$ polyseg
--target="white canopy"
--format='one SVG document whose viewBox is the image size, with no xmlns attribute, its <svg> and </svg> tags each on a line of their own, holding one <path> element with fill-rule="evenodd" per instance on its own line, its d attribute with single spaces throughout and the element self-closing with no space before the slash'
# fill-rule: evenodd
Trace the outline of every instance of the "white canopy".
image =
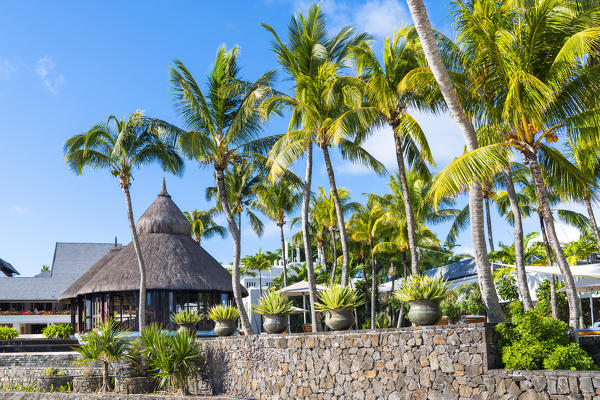
<svg viewBox="0 0 600 400">
<path fill-rule="evenodd" d="M 580 277 L 600 278 L 600 264 L 590 264 L 586 265 L 581 265 L 571 266 L 570 269 L 573 276 Z M 527 273 L 540 273 L 556 275 L 561 275 L 559 267 L 555 266 L 525 266 Z"/>
<path fill-rule="evenodd" d="M 303 296 L 309 294 L 309 285 L 307 281 L 302 281 L 295 283 L 284 288 L 280 289 L 280 292 L 288 296 Z M 317 291 L 322 291 L 326 289 L 323 285 L 316 285 Z"/>
<path fill-rule="evenodd" d="M 581 292 L 600 291 L 600 279 L 592 278 L 585 278 L 575 282 L 575 285 L 577 292 Z M 564 287 L 556 291 L 561 292 L 566 292 L 566 288 Z"/>
</svg>

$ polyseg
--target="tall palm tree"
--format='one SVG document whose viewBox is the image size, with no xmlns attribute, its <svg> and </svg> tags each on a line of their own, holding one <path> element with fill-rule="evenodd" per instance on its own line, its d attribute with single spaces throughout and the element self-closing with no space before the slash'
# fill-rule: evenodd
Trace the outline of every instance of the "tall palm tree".
<svg viewBox="0 0 600 400">
<path fill-rule="evenodd" d="M 231 207 L 231 211 L 236 218 L 239 232 L 241 237 L 242 227 L 242 215 L 245 214 L 253 231 L 260 237 L 264 230 L 264 225 L 260 219 L 253 211 L 253 202 L 256 196 L 255 189 L 264 180 L 258 171 L 249 163 L 244 161 L 229 167 L 225 172 L 225 185 L 228 198 L 228 203 Z M 206 197 L 208 201 L 216 200 L 216 207 L 219 212 L 223 210 L 219 196 L 219 191 L 217 187 L 213 186 L 206 188 Z"/>
<path fill-rule="evenodd" d="M 596 19 L 591 17 L 595 11 L 582 2 L 554 0 L 536 3 L 522 9 L 519 3 L 507 1 L 500 5 L 483 1 L 467 2 L 458 0 L 456 13 L 460 40 L 468 57 L 469 75 L 473 77 L 468 85 L 479 92 L 492 94 L 487 100 L 484 117 L 490 122 L 486 134 L 495 138 L 492 144 L 473 150 L 453 162 L 442 175 L 464 180 L 466 176 L 458 177 L 468 168 L 477 175 L 478 180 L 508 166 L 508 160 L 513 150 L 522 156 L 530 170 L 551 248 L 565 282 L 570 313 L 569 325 L 573 335 L 577 336 L 579 313 L 573 277 L 557 236 L 542 171 L 544 167 L 574 191 L 580 186 L 569 182 L 585 181 L 580 174 L 559 151 L 543 143 L 544 138 L 549 143 L 558 141 L 558 136 L 567 134 L 594 143 L 598 142 L 597 129 L 589 129 L 597 125 L 597 98 L 600 90 L 595 83 L 598 67 L 589 68 L 582 61 L 600 43 Z M 502 42 L 485 40 L 502 34 Z M 505 47 L 502 43 L 515 43 Z"/>
<path fill-rule="evenodd" d="M 287 272 L 287 256 L 285 246 L 284 227 L 287 222 L 286 217 L 295 212 L 299 206 L 302 200 L 302 193 L 298 190 L 298 186 L 286 179 L 283 179 L 276 183 L 264 182 L 255 187 L 256 198 L 253 203 L 254 207 L 259 210 L 275 223 L 279 229 L 280 233 L 281 246 L 283 266 L 283 281 L 284 287 L 288 287 Z"/>
<path fill-rule="evenodd" d="M 411 270 L 413 274 L 419 273 L 418 253 L 415 236 L 416 223 L 408 187 L 405 157 L 407 158 L 409 168 L 415 168 L 424 173 L 429 173 L 424 163 L 433 164 L 433 158 L 425 135 L 417 122 L 408 112 L 407 107 L 414 106 L 428 108 L 425 101 L 408 91 L 402 89 L 405 78 L 411 73 L 427 65 L 415 28 L 402 28 L 391 37 L 385 37 L 382 63 L 377 57 L 368 43 L 364 42 L 353 48 L 352 53 L 355 60 L 358 74 L 365 81 L 368 106 L 376 110 L 377 120 L 375 127 L 387 125 L 392 128 L 394 138 L 399 181 L 403 192 L 404 206 L 408 229 L 409 248 L 411 259 Z"/>
<path fill-rule="evenodd" d="M 361 159 L 381 170 L 381 166 L 361 148 L 341 134 L 346 130 L 343 122 L 354 119 L 349 115 L 343 116 L 340 91 L 344 86 L 337 79 L 338 71 L 343 67 L 350 48 L 366 38 L 366 34 L 354 35 L 353 27 L 345 27 L 332 37 L 327 34 L 326 21 L 319 5 L 313 3 L 306 16 L 299 12 L 291 18 L 288 28 L 288 43 L 284 43 L 271 25 L 262 24 L 273 36 L 272 47 L 279 63 L 293 84 L 293 94 L 289 96 L 275 96 L 262 105 L 263 118 L 268 118 L 275 111 L 282 108 L 291 109 L 291 116 L 287 132 L 275 145 L 270 152 L 271 178 L 276 180 L 289 165 L 305 154 L 307 159 L 302 209 L 302 228 L 310 291 L 309 295 L 313 325 L 313 331 L 321 330 L 319 316 L 314 307 L 316 300 L 316 289 L 310 242 L 309 221 L 309 206 L 311 190 L 313 159 L 313 143 L 317 142 L 323 151 L 332 191 L 337 199 L 337 193 L 333 171 L 328 155 L 328 149 L 335 133 L 337 146 L 342 146 L 342 154 L 351 159 Z M 349 263 L 345 222 L 340 209 L 336 205 L 344 262 L 342 267 L 347 274 Z M 360 94 L 355 91 L 345 91 L 355 101 L 361 101 Z"/>
<path fill-rule="evenodd" d="M 262 272 L 267 271 L 271 268 L 272 261 L 262 250 L 262 245 L 257 254 L 249 256 L 244 257 L 241 261 L 244 265 L 244 269 L 250 271 L 257 271 L 259 278 L 259 288 L 260 296 L 264 295 L 263 294 L 262 283 Z"/>
<path fill-rule="evenodd" d="M 269 149 L 273 142 L 272 138 L 258 138 L 261 128 L 257 106 L 271 94 L 270 83 L 273 73 L 269 72 L 263 75 L 254 83 L 241 81 L 237 46 L 228 52 L 223 46 L 217 52 L 215 63 L 208 75 L 205 92 L 182 62 L 178 61 L 170 69 L 171 80 L 174 91 L 174 100 L 176 107 L 190 131 L 179 135 L 178 144 L 185 156 L 196 161 L 202 165 L 209 165 L 213 169 L 219 194 L 218 199 L 225 214 L 233 241 L 233 255 L 232 284 L 235 301 L 241 316 L 242 327 L 248 335 L 254 333 L 251 326 L 242 300 L 239 271 L 240 253 L 240 232 L 230 205 L 226 183 L 225 172 L 231 166 L 253 158 L 255 154 Z"/>
<path fill-rule="evenodd" d="M 366 206 L 360 205 L 359 209 L 350 217 L 349 225 L 352 233 L 351 236 L 353 240 L 362 243 L 368 247 L 371 267 L 371 308 L 370 313 L 371 327 L 375 327 L 376 311 L 376 264 L 374 248 L 379 241 L 379 235 L 387 222 L 386 217 L 386 210 L 379 206 L 376 196 L 372 194 L 368 197 Z"/>
<path fill-rule="evenodd" d="M 215 236 L 219 236 L 222 238 L 226 238 L 226 228 L 216 223 L 213 219 L 217 212 L 215 208 L 208 209 L 210 210 L 203 211 L 195 209 L 189 212 L 185 210 L 184 214 L 190 223 L 192 228 L 191 234 L 195 241 L 200 245 L 202 239 L 209 239 Z"/>
<path fill-rule="evenodd" d="M 449 110 L 460 128 L 464 138 L 468 151 L 472 151 L 478 148 L 478 143 L 476 133 L 471 118 L 467 113 L 457 94 L 452 81 L 444 63 L 431 26 L 423 0 L 406 0 L 417 30 L 426 59 Z M 487 309 L 489 322 L 500 322 L 504 320 L 504 316 L 500 306 L 498 296 L 494 286 L 488 257 L 485 242 L 481 187 L 478 182 L 472 182 L 469 191 L 469 209 L 471 225 L 472 241 L 474 247 L 476 264 L 482 297 Z"/>
<path fill-rule="evenodd" d="M 105 169 L 119 179 L 120 188 L 124 193 L 129 226 L 140 272 L 140 281 L 138 315 L 138 327 L 140 332 L 144 331 L 146 320 L 146 271 L 143 256 L 141 252 L 133 214 L 130 188 L 133 177 L 133 170 L 157 161 L 165 171 L 180 174 L 183 170 L 183 161 L 174 145 L 168 141 L 160 138 L 164 129 L 168 129 L 169 124 L 159 120 L 144 117 L 139 110 L 127 119 L 119 119 L 112 115 L 108 117 L 107 122 L 94 125 L 90 130 L 85 133 L 73 136 L 66 141 L 64 146 L 65 160 L 68 166 L 78 175 L 82 174 L 84 168 Z"/>
<path fill-rule="evenodd" d="M 319 187 L 317 196 L 313 198 L 311 210 L 311 215 L 317 224 L 321 225 L 327 229 L 330 235 L 333 255 L 332 256 L 332 268 L 330 285 L 334 284 L 336 275 L 338 255 L 337 254 L 337 242 L 336 233 L 338 224 L 337 219 L 336 205 L 332 194 L 328 195 L 323 187 Z M 343 215 L 346 216 L 359 209 L 359 204 L 351 201 L 350 192 L 344 189 L 338 189 L 338 196 Z"/>
</svg>

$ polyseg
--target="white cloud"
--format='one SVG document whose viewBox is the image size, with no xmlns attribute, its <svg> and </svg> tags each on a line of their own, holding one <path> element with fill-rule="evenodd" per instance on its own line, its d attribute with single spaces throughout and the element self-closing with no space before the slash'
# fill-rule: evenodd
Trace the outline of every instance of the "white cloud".
<svg viewBox="0 0 600 400">
<path fill-rule="evenodd" d="M 13 63 L 8 60 L 2 59 L 0 59 L 0 79 L 5 80 L 9 79 L 12 75 L 15 70 L 15 65 L 14 67 Z"/>
<path fill-rule="evenodd" d="M 57 70 L 56 65 L 52 59 L 47 56 L 45 56 L 37 61 L 37 67 L 35 70 L 36 74 L 40 77 L 45 88 L 49 90 L 52 93 L 56 95 L 60 87 L 66 83 L 66 78 L 61 74 Z"/>
<path fill-rule="evenodd" d="M 33 213 L 27 208 L 19 205 L 15 205 L 11 207 L 10 207 L 9 211 L 12 215 L 27 216 L 33 215 Z"/>
</svg>

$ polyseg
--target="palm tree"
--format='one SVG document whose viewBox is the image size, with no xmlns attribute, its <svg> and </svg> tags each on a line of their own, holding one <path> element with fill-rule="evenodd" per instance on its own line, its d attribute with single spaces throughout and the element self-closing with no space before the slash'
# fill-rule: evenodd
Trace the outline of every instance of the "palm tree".
<svg viewBox="0 0 600 400">
<path fill-rule="evenodd" d="M 264 226 L 261 220 L 253 211 L 253 202 L 256 196 L 254 188 L 263 182 L 263 178 L 253 166 L 247 162 L 244 161 L 233 166 L 225 171 L 225 186 L 231 211 L 237 220 L 238 229 L 241 237 L 242 227 L 242 215 L 245 214 L 250 223 L 251 228 L 259 237 L 263 234 Z M 219 192 L 217 187 L 212 186 L 206 188 L 206 196 L 207 200 L 211 201 L 216 199 L 216 207 L 218 211 L 222 211 L 222 206 L 218 194 Z"/>
<path fill-rule="evenodd" d="M 345 116 L 340 87 L 344 87 L 338 80 L 338 71 L 343 67 L 350 48 L 366 38 L 365 34 L 355 36 L 353 27 L 345 27 L 332 37 L 327 34 L 325 17 L 318 4 L 313 4 L 306 16 L 299 12 L 291 18 L 288 28 L 288 44 L 284 43 L 270 25 L 262 24 L 273 36 L 272 46 L 278 60 L 288 77 L 293 83 L 293 94 L 289 96 L 281 95 L 275 96 L 262 105 L 262 116 L 267 119 L 275 111 L 282 108 L 287 108 L 292 110 L 288 131 L 275 145 L 270 152 L 271 178 L 275 180 L 286 170 L 289 165 L 305 154 L 307 159 L 302 208 L 302 228 L 310 291 L 309 297 L 314 331 L 320 330 L 319 316 L 314 308 L 316 300 L 316 290 L 310 242 L 309 221 L 309 206 L 311 190 L 313 159 L 313 143 L 316 142 L 323 150 L 332 192 L 337 200 L 337 190 L 328 151 L 334 135 L 336 135 L 336 144 L 342 148 L 342 154 L 351 159 L 365 160 L 381 171 L 381 166 L 361 148 L 342 135 L 345 128 L 342 123 L 353 118 L 351 114 Z M 340 208 L 336 205 L 344 262 L 342 267 L 347 275 L 349 260 L 345 223 Z M 353 91 L 345 91 L 354 101 L 361 100 L 360 94 Z M 348 281 L 345 276 L 343 282 Z"/>
<path fill-rule="evenodd" d="M 283 179 L 276 183 L 264 182 L 255 187 L 256 198 L 253 203 L 253 206 L 264 214 L 276 224 L 280 231 L 280 235 L 283 267 L 283 281 L 284 287 L 288 287 L 287 272 L 287 256 L 285 247 L 284 226 L 287 222 L 286 217 L 295 212 L 302 200 L 302 194 L 293 183 L 286 179 Z"/>
<path fill-rule="evenodd" d="M 507 166 L 512 149 L 520 154 L 530 170 L 551 248 L 563 276 L 569 301 L 571 332 L 576 336 L 578 324 L 577 296 L 572 275 L 556 233 L 542 172 L 544 167 L 574 191 L 579 185 L 569 183 L 583 180 L 577 170 L 570 165 L 562 153 L 543 143 L 544 138 L 549 143 L 558 141 L 558 135 L 567 134 L 594 143 L 598 141 L 597 129 L 590 129 L 595 123 L 599 88 L 595 84 L 594 69 L 581 62 L 598 44 L 595 22 L 588 18 L 595 11 L 577 2 L 553 0 L 521 9 L 519 4 L 507 2 L 500 7 L 480 1 L 466 3 L 457 0 L 457 17 L 461 40 L 468 56 L 469 76 L 475 77 L 468 84 L 479 93 L 491 93 L 484 110 L 484 117 L 489 122 L 487 135 L 495 138 L 491 144 L 474 150 L 454 161 L 444 175 L 451 175 L 464 181 L 465 177 L 458 177 L 467 165 L 482 179 Z M 515 46 L 505 47 L 498 42 L 483 39 L 503 34 L 503 42 L 512 42 Z"/>
<path fill-rule="evenodd" d="M 332 268 L 330 285 L 334 284 L 336 274 L 338 257 L 337 252 L 337 242 L 336 233 L 338 224 L 337 219 L 336 205 L 332 193 L 328 196 L 323 187 L 319 187 L 318 194 L 312 201 L 311 214 L 316 224 L 320 225 L 326 228 L 330 235 L 332 247 Z M 350 192 L 344 189 L 338 189 L 338 195 L 339 201 L 344 217 L 359 209 L 359 204 L 351 201 Z"/>
<path fill-rule="evenodd" d="M 389 125 L 392 129 L 394 138 L 399 180 L 403 192 L 404 206 L 408 229 L 408 237 L 411 260 L 411 271 L 415 274 L 419 273 L 419 262 L 415 235 L 416 223 L 410 197 L 406 175 L 405 154 L 409 164 L 409 168 L 415 168 L 424 173 L 429 173 L 424 163 L 433 164 L 433 158 L 425 135 L 419 125 L 407 111 L 408 106 L 418 106 L 422 108 L 427 108 L 424 101 L 413 94 L 401 89 L 406 78 L 410 73 L 426 66 L 426 61 L 415 30 L 411 28 L 403 28 L 390 37 L 385 38 L 383 53 L 383 64 L 377 58 L 368 43 L 364 42 L 353 49 L 352 54 L 356 61 L 357 73 L 366 83 L 366 91 L 368 98 L 368 105 L 376 111 L 378 121 L 374 126 Z"/>
<path fill-rule="evenodd" d="M 90 130 L 85 133 L 73 136 L 65 142 L 64 150 L 66 163 L 77 175 L 81 175 L 84 168 L 105 169 L 118 178 L 121 189 L 124 193 L 129 226 L 139 267 L 140 277 L 138 324 L 139 331 L 143 332 L 146 322 L 146 271 L 143 256 L 141 252 L 133 214 L 130 192 L 130 188 L 133 177 L 133 170 L 153 162 L 158 162 L 164 170 L 179 174 L 183 171 L 183 161 L 173 144 L 167 140 L 161 139 L 161 135 L 167 130 L 177 130 L 163 121 L 145 118 L 139 110 L 127 119 L 118 119 L 112 115 L 108 117 L 107 122 L 94 125 Z"/>
<path fill-rule="evenodd" d="M 257 254 L 250 256 L 245 257 L 240 261 L 244 264 L 244 269 L 248 271 L 257 271 L 259 278 L 259 286 L 260 296 L 264 295 L 263 294 L 262 283 L 262 272 L 269 270 L 272 262 L 270 258 L 266 254 L 262 252 L 262 245 Z"/>
<path fill-rule="evenodd" d="M 258 138 L 261 126 L 257 106 L 272 93 L 269 86 L 273 74 L 269 71 L 253 83 L 240 80 L 237 46 L 228 51 L 223 47 L 218 50 L 215 63 L 209 73 L 205 93 L 182 62 L 176 61 L 175 66 L 170 68 L 171 80 L 175 94 L 174 99 L 176 107 L 190 131 L 179 135 L 178 144 L 184 155 L 204 165 L 212 166 L 215 176 L 219 195 L 218 199 L 228 222 L 228 227 L 233 239 L 233 255 L 232 284 L 235 301 L 240 312 L 242 325 L 247 334 L 253 333 L 242 299 L 239 275 L 240 249 L 240 232 L 230 205 L 226 183 L 225 172 L 231 166 L 252 158 L 257 153 L 269 148 L 274 141 L 270 138 Z"/>
<path fill-rule="evenodd" d="M 195 241 L 200 245 L 202 239 L 209 239 L 217 235 L 224 239 L 226 236 L 226 228 L 216 223 L 213 218 L 217 212 L 216 208 L 212 208 L 206 211 L 202 211 L 195 209 L 189 212 L 184 212 L 184 214 L 192 226 L 191 234 Z"/>
<path fill-rule="evenodd" d="M 360 205 L 359 209 L 351 216 L 349 223 L 352 239 L 367 246 L 370 258 L 371 270 L 371 327 L 375 327 L 376 311 L 376 264 L 374 248 L 379 240 L 379 235 L 384 228 L 386 223 L 386 210 L 379 206 L 376 196 L 372 194 L 368 197 L 366 206 Z"/>
<path fill-rule="evenodd" d="M 422 0 L 406 0 L 420 39 L 422 48 L 432 73 L 438 85 L 449 110 L 462 131 L 468 151 L 472 151 L 478 148 L 477 136 L 471 119 L 459 98 L 442 57 L 427 14 L 425 6 Z M 494 287 L 485 242 L 481 187 L 478 182 L 471 182 L 469 190 L 469 209 L 471 225 L 472 241 L 474 247 L 476 264 L 482 297 L 487 309 L 488 321 L 493 322 L 502 322 L 504 318 L 497 293 Z"/>
</svg>

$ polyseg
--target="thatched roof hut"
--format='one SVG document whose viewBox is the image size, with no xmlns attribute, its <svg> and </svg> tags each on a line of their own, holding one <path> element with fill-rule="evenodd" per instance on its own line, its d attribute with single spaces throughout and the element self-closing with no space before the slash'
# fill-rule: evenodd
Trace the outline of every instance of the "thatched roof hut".
<svg viewBox="0 0 600 400">
<path fill-rule="evenodd" d="M 150 318 L 150 322 L 158 322 L 168 325 L 168 315 L 181 307 L 201 309 L 213 304 L 229 300 L 232 296 L 231 274 L 191 237 L 191 226 L 181 211 L 173 201 L 167 191 L 163 179 L 163 187 L 156 199 L 138 221 L 136 226 L 141 252 L 145 261 L 149 312 L 160 316 L 160 318 Z M 86 299 L 108 302 L 102 306 L 108 310 L 102 314 L 113 315 L 113 311 L 109 312 L 112 294 L 119 296 L 113 303 L 125 304 L 124 295 L 129 299 L 128 304 L 132 307 L 136 304 L 132 297 L 136 297 L 139 289 L 139 267 L 133 242 L 123 247 L 116 246 L 61 295 L 60 300 L 76 303 L 80 301 L 82 309 Z"/>
</svg>

